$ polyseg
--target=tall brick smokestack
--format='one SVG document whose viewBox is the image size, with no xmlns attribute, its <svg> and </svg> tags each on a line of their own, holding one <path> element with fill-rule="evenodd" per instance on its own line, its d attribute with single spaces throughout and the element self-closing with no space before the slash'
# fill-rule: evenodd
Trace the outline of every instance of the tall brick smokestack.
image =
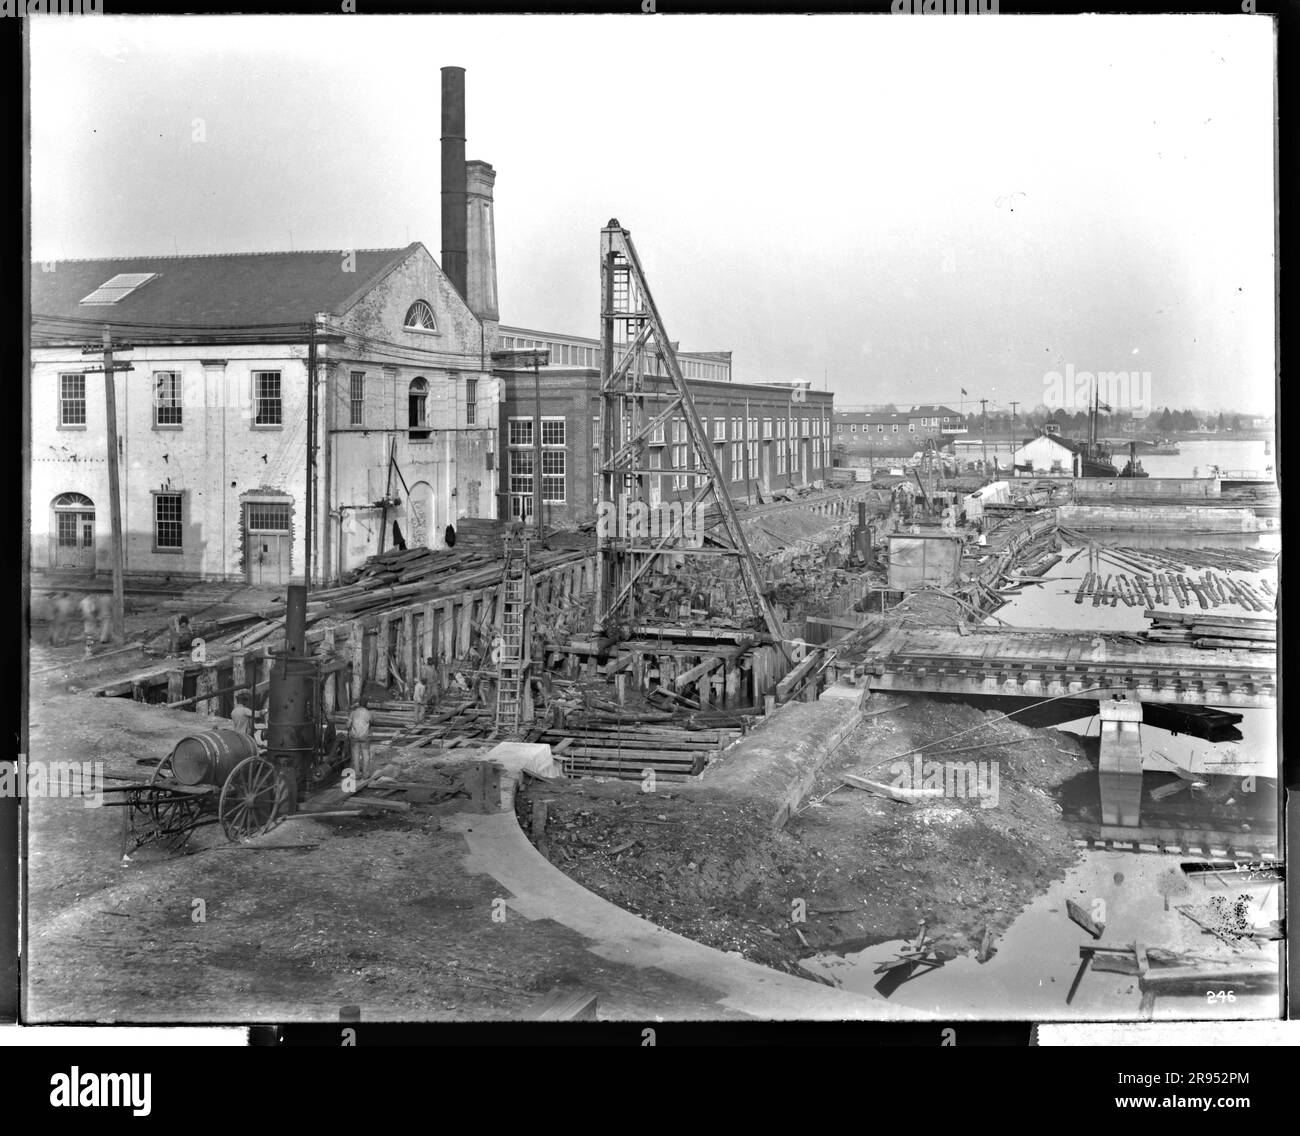
<svg viewBox="0 0 1300 1136">
<path fill-rule="evenodd" d="M 468 248 L 466 301 L 471 311 L 481 319 L 498 320 L 497 280 L 493 210 L 493 189 L 496 175 L 492 165 L 483 161 L 471 160 L 466 162 L 467 180 L 467 244 Z"/>
<path fill-rule="evenodd" d="M 448 66 L 441 68 L 441 117 L 442 123 L 441 146 L 441 267 L 463 298 L 467 295 L 468 277 L 467 254 L 467 195 L 465 149 L 465 71 L 462 67 Z"/>
</svg>

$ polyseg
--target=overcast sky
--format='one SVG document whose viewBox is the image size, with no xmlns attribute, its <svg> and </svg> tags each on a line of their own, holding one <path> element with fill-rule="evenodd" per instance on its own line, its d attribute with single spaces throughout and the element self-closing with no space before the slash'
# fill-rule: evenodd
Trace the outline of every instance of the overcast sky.
<svg viewBox="0 0 1300 1136">
<path fill-rule="evenodd" d="M 1152 404 L 1272 412 L 1274 361 L 1273 37 L 1268 19 L 1240 17 L 348 17 L 104 18 L 30 21 L 32 253 L 35 260 L 142 254 L 402 246 L 418 239 L 439 257 L 439 67 L 467 68 L 467 156 L 494 164 L 502 322 L 597 335 L 599 229 L 613 216 L 631 231 L 670 334 L 687 349 L 732 349 L 736 380 L 826 380 L 840 404 L 990 399 L 993 408 L 1042 403 L 1052 370 L 1149 372 Z"/>
</svg>

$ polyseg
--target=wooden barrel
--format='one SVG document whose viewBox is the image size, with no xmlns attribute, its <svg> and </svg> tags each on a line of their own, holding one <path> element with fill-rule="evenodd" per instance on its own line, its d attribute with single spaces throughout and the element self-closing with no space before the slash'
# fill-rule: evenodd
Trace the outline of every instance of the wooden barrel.
<svg viewBox="0 0 1300 1136">
<path fill-rule="evenodd" d="M 173 774 L 176 780 L 185 785 L 222 785 L 236 765 L 259 752 L 256 740 L 251 736 L 228 729 L 216 729 L 186 736 L 176 745 L 171 758 Z"/>
</svg>

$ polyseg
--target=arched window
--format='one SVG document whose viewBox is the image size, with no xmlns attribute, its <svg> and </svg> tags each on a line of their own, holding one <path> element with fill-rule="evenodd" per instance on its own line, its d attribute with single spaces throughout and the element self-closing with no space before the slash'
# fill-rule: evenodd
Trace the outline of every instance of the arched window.
<svg viewBox="0 0 1300 1136">
<path fill-rule="evenodd" d="M 406 329 L 430 331 L 436 331 L 436 322 L 430 305 L 425 300 L 418 300 L 408 309 L 403 323 Z"/>
<path fill-rule="evenodd" d="M 82 493 L 70 492 L 61 495 L 55 499 L 53 505 L 54 509 L 74 509 L 79 510 L 85 508 L 93 509 L 93 501 Z"/>
<path fill-rule="evenodd" d="M 429 436 L 427 410 L 427 404 L 429 385 L 425 378 L 417 377 L 410 383 L 408 401 L 409 412 L 408 425 L 412 438 L 424 438 Z"/>
</svg>

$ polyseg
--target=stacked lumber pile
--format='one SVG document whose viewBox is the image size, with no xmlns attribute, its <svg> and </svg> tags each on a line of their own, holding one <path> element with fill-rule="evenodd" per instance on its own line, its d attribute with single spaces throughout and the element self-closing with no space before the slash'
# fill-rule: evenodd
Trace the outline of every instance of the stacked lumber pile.
<svg viewBox="0 0 1300 1136">
<path fill-rule="evenodd" d="M 570 723 L 564 726 L 546 727 L 537 734 L 537 740 L 551 745 L 553 754 L 562 764 L 566 775 L 604 776 L 630 780 L 641 780 L 646 769 L 652 769 L 657 780 L 683 781 L 702 772 L 710 756 L 718 753 L 740 736 L 741 730 L 722 728 L 691 730 L 664 724 L 639 723 L 634 725 L 590 722 L 580 726 Z"/>
<path fill-rule="evenodd" d="M 463 518 L 455 525 L 457 550 L 470 550 L 500 555 L 505 540 L 508 535 L 522 531 L 523 527 L 522 522 L 508 522 L 497 519 L 477 518 Z"/>
<path fill-rule="evenodd" d="M 427 747 L 438 741 L 445 750 L 486 738 L 491 734 L 494 724 L 494 715 L 491 709 L 476 703 L 472 697 L 466 696 L 445 701 L 421 723 L 415 723 L 415 702 L 404 700 L 373 701 L 368 705 L 372 715 L 371 738 L 373 744 L 397 747 Z M 347 713 L 336 713 L 332 719 L 339 733 L 347 733 Z"/>
<path fill-rule="evenodd" d="M 458 548 L 435 550 L 424 548 L 388 552 L 369 558 L 364 564 L 346 575 L 341 586 L 311 591 L 307 606 L 307 626 L 323 620 L 346 620 L 380 611 L 486 587 L 499 582 L 501 574 L 500 552 Z M 252 646 L 284 627 L 283 607 L 256 613 L 256 623 L 238 633 L 208 644 L 208 654 L 213 657 Z M 541 550 L 530 553 L 530 568 L 535 573 L 578 560 L 585 556 L 581 550 Z"/>
<path fill-rule="evenodd" d="M 1276 622 L 1271 618 L 1260 618 L 1169 613 L 1148 610 L 1144 613 L 1151 621 L 1151 628 L 1144 637 L 1153 642 L 1188 644 L 1196 648 L 1211 649 L 1223 648 L 1272 652 L 1277 651 Z"/>
</svg>

